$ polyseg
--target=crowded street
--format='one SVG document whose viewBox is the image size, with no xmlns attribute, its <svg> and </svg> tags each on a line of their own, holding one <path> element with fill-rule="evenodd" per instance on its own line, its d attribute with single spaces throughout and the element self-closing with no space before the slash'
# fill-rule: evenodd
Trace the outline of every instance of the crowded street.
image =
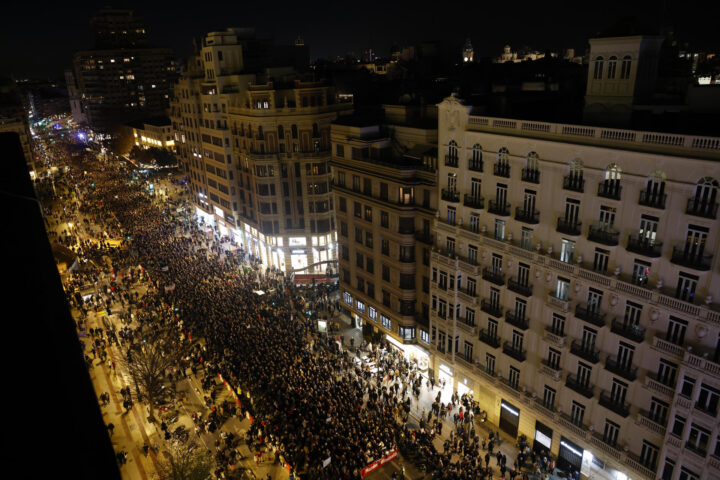
<svg viewBox="0 0 720 480">
<path fill-rule="evenodd" d="M 69 171 L 59 180 L 37 182 L 51 240 L 77 253 L 77 268 L 62 275 L 67 297 L 73 310 L 85 357 L 120 465 L 127 478 L 162 478 L 162 464 L 179 444 L 193 444 L 212 459 L 214 478 L 320 479 L 391 478 L 541 478 L 553 470 L 552 459 L 539 457 L 481 420 L 482 414 L 471 396 L 453 394 L 449 402 L 440 396 L 440 387 L 385 342 L 369 344 L 338 310 L 337 288 L 325 285 L 297 287 L 285 273 L 265 267 L 256 258 L 196 217 L 182 181 L 171 175 L 153 179 L 154 189 L 129 165 L 112 163 L 90 153 L 68 161 Z M 159 395 L 149 395 L 132 374 L 134 353 L 147 348 L 148 339 L 158 343 L 162 356 L 177 359 L 161 370 Z M 317 317 L 332 319 L 342 331 L 332 337 L 317 330 Z"/>
</svg>

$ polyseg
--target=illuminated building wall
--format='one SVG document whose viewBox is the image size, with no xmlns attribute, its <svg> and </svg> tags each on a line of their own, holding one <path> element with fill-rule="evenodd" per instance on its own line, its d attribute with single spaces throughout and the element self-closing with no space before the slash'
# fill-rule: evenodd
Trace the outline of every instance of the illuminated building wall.
<svg viewBox="0 0 720 480">
<path fill-rule="evenodd" d="M 332 126 L 332 153 L 333 189 L 338 237 L 341 298 L 343 305 L 359 323 L 371 325 L 425 372 L 429 366 L 429 271 L 432 242 L 431 230 L 437 203 L 437 181 L 436 118 L 408 119 L 406 112 L 413 107 L 385 105 L 383 116 L 369 119 L 362 116 L 341 117 Z"/>
<path fill-rule="evenodd" d="M 717 300 L 720 290 L 717 273 L 720 228 L 717 219 L 720 172 L 720 138 L 679 135 L 479 116 L 460 100 L 452 96 L 439 105 L 438 145 L 440 197 L 431 262 L 431 338 L 434 374 L 448 383 L 444 394 L 472 392 L 491 422 L 512 435 L 523 433 L 540 449 L 546 449 L 590 479 L 695 479 L 720 477 L 718 404 L 720 397 L 720 315 Z"/>
<path fill-rule="evenodd" d="M 131 126 L 133 135 L 134 145 L 146 148 L 154 147 L 159 148 L 166 148 L 174 151 L 175 140 L 174 139 L 174 133 L 169 118 L 165 117 L 151 123 L 145 122 L 140 122 Z"/>
<path fill-rule="evenodd" d="M 177 83 L 171 109 L 176 151 L 188 175 L 190 187 L 200 208 L 222 234 L 234 236 L 267 264 L 299 273 L 324 272 L 328 264 L 336 260 L 336 241 L 328 162 L 330 122 L 340 113 L 352 109 L 352 104 L 338 102 L 331 88 L 317 82 L 303 82 L 292 68 L 270 67 L 250 69 L 244 59 L 257 57 L 253 44 L 254 33 L 248 29 L 229 29 L 222 32 L 212 32 L 205 37 L 197 56 L 190 59 L 187 70 Z"/>
</svg>

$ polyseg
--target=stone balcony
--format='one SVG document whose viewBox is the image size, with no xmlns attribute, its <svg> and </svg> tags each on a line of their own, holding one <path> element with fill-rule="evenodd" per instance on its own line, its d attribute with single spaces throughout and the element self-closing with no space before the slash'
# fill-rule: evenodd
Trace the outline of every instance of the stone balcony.
<svg viewBox="0 0 720 480">
<path fill-rule="evenodd" d="M 539 369 L 540 373 L 544 374 L 556 381 L 560 381 L 562 377 L 562 368 L 558 365 L 552 365 L 547 362 L 547 360 L 543 360 Z"/>
<path fill-rule="evenodd" d="M 567 337 L 563 334 L 563 336 L 557 333 L 550 327 L 545 327 L 544 340 L 550 344 L 556 347 L 562 348 L 566 346 L 566 341 Z"/>
<path fill-rule="evenodd" d="M 685 351 L 684 347 L 673 343 L 662 338 L 656 335 L 653 339 L 653 343 L 652 348 L 663 353 L 671 355 L 679 359 L 683 357 Z"/>
<path fill-rule="evenodd" d="M 675 391 L 674 387 L 669 386 L 664 384 L 655 378 L 653 374 L 648 373 L 645 378 L 644 387 L 652 392 L 657 393 L 663 395 L 668 399 L 672 399 L 674 395 Z"/>
<path fill-rule="evenodd" d="M 652 432 L 656 434 L 664 436 L 666 432 L 666 426 L 662 425 L 651 418 L 649 412 L 644 411 L 640 410 L 636 415 L 635 424 L 640 425 L 646 428 Z"/>
</svg>

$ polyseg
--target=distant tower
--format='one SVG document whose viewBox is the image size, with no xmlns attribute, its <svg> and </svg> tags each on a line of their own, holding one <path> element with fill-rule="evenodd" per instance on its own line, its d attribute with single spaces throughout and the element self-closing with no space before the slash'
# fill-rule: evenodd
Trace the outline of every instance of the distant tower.
<svg viewBox="0 0 720 480">
<path fill-rule="evenodd" d="M 474 60 L 474 51 L 471 43 L 470 38 L 467 38 L 463 48 L 462 57 L 463 55 L 463 63 L 472 63 Z"/>
<path fill-rule="evenodd" d="M 300 36 L 299 35 L 295 41 L 295 46 L 304 46 L 304 41 L 302 37 Z"/>
</svg>

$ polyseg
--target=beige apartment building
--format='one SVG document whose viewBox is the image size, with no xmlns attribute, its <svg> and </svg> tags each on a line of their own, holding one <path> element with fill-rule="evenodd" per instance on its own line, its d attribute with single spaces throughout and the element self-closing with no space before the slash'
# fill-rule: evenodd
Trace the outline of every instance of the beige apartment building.
<svg viewBox="0 0 720 480">
<path fill-rule="evenodd" d="M 177 151 L 189 177 L 190 187 L 195 196 L 198 214 L 225 236 L 231 236 L 270 266 L 299 273 L 322 273 L 337 259 L 330 170 L 330 124 L 340 113 L 352 111 L 352 104 L 338 101 L 332 88 L 320 82 L 306 81 L 290 67 L 248 66 L 249 60 L 259 56 L 253 30 L 235 28 L 220 32 L 211 32 L 204 39 L 196 57 L 189 62 L 187 71 L 176 85 L 171 108 Z"/>
<path fill-rule="evenodd" d="M 718 402 L 720 395 L 720 306 L 715 301 L 720 293 L 717 256 L 720 243 L 717 216 L 720 169 L 720 139 L 476 116 L 459 98 L 449 97 L 439 105 L 439 186 L 441 190 L 431 262 L 431 315 L 432 371 L 446 383 L 445 399 L 454 391 L 473 394 L 492 422 L 511 435 L 526 434 L 537 449 L 552 451 L 564 467 L 577 469 L 589 478 L 683 480 L 720 477 Z"/>
<path fill-rule="evenodd" d="M 374 332 L 381 334 L 424 372 L 429 369 L 429 274 L 431 251 L 432 225 L 437 205 L 436 177 L 437 173 L 437 121 L 435 108 L 416 109 L 412 107 L 384 105 L 384 115 L 369 118 L 361 115 L 342 117 L 332 124 L 331 140 L 333 145 L 332 164 L 334 182 L 333 187 L 338 233 L 340 284 L 343 306 L 358 324 L 371 325 Z"/>
<path fill-rule="evenodd" d="M 173 150 L 175 142 L 174 138 L 172 125 L 168 117 L 160 116 L 145 120 L 131 123 L 129 126 L 132 132 L 134 145 L 143 148 L 165 148 Z"/>
</svg>

